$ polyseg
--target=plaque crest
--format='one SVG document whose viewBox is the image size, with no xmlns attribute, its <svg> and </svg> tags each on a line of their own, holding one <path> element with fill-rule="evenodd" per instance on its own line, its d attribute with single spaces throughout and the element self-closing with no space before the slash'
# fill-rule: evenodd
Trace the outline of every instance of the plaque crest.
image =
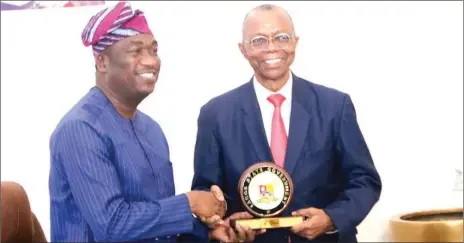
<svg viewBox="0 0 464 243">
<path fill-rule="evenodd" d="M 293 183 L 288 173 L 283 169 L 273 163 L 265 162 L 261 162 L 249 167 L 243 174 L 239 183 L 239 190 L 241 199 L 248 212 L 259 217 L 271 217 L 279 214 L 286 209 L 292 198 L 293 192 Z"/>
</svg>

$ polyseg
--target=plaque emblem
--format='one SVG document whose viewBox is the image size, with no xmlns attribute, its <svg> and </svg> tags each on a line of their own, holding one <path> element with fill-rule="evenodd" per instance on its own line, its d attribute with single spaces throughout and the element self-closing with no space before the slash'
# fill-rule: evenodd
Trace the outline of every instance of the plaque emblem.
<svg viewBox="0 0 464 243">
<path fill-rule="evenodd" d="M 292 198 L 293 192 L 293 183 L 288 173 L 274 163 L 266 162 L 260 162 L 248 168 L 242 175 L 239 182 L 239 190 L 241 199 L 248 212 L 258 217 L 270 217 L 278 215 L 289 206 L 288 205 Z"/>
</svg>

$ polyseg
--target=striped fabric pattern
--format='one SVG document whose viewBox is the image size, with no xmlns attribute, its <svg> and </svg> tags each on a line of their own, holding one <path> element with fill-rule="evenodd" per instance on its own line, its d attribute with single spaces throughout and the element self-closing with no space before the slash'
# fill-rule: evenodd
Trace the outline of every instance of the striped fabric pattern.
<svg viewBox="0 0 464 243">
<path fill-rule="evenodd" d="M 119 3 L 104 9 L 91 17 L 81 34 L 82 41 L 85 46 L 89 46 L 92 45 L 94 53 L 98 54 L 106 48 L 127 37 L 139 34 L 152 34 L 144 15 L 142 11 L 137 9 L 133 10 L 129 2 L 119 2 Z"/>
<path fill-rule="evenodd" d="M 172 163 L 169 158 L 169 146 L 159 124 L 138 110 L 135 118 L 130 120 L 120 116 L 99 88 L 93 87 L 87 95 L 70 110 L 58 124 L 50 139 L 50 151 L 51 161 L 49 183 L 50 196 L 51 242 L 94 242 L 98 241 L 113 242 L 137 242 L 141 241 L 158 242 L 174 242 L 180 233 L 198 239 L 206 239 L 208 232 L 207 227 L 192 216 L 188 199 L 185 194 L 175 195 Z"/>
</svg>

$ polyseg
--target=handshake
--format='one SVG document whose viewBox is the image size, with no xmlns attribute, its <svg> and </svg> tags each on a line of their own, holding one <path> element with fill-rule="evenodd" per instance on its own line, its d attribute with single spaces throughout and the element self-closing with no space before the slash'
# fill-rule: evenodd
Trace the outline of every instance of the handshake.
<svg viewBox="0 0 464 243">
<path fill-rule="evenodd" d="M 241 212 L 233 214 L 228 218 L 223 220 L 227 209 L 227 207 L 222 190 L 217 186 L 213 185 L 210 191 L 191 191 L 186 193 L 189 201 L 192 213 L 212 229 L 209 235 L 210 239 L 215 239 L 224 242 L 250 242 L 254 240 L 255 235 L 262 234 L 266 231 L 262 230 L 257 231 L 238 225 L 234 228 L 230 227 L 229 220 L 246 219 L 253 218 L 253 216 L 246 212 Z"/>
</svg>

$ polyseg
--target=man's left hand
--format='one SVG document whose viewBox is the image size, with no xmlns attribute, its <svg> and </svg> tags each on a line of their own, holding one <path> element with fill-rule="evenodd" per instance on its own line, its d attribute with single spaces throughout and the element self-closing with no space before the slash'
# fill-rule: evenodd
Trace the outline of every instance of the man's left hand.
<svg viewBox="0 0 464 243">
<path fill-rule="evenodd" d="M 302 216 L 307 217 L 307 220 L 291 228 L 292 232 L 302 237 L 309 239 L 314 239 L 320 235 L 329 231 L 333 230 L 334 226 L 332 221 L 330 217 L 326 214 L 324 210 L 310 207 L 310 208 L 301 209 L 292 213 L 293 216 Z"/>
</svg>

